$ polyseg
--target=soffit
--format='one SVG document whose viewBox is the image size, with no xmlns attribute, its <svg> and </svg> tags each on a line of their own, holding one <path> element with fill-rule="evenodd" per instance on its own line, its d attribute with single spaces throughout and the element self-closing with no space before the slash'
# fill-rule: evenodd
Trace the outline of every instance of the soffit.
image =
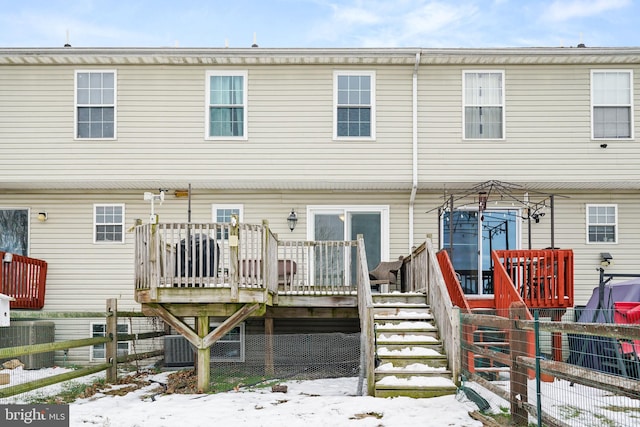
<svg viewBox="0 0 640 427">
<path fill-rule="evenodd" d="M 75 66 L 164 65 L 246 66 L 259 65 L 380 65 L 415 65 L 415 54 L 421 53 L 421 65 L 514 65 L 539 64 L 640 64 L 640 48 L 635 47 L 623 48 L 531 48 L 455 49 L 388 48 L 328 49 L 212 48 L 195 49 L 191 48 L 71 48 L 0 48 L 0 65 L 71 65 Z"/>
<path fill-rule="evenodd" d="M 181 179 L 119 180 L 36 180 L 4 181 L 0 182 L 0 193 L 6 192 L 42 190 L 144 190 L 164 188 L 169 190 L 186 189 L 190 183 L 194 190 L 221 191 L 360 191 L 370 192 L 375 191 L 411 192 L 412 183 L 407 181 L 380 181 L 296 180 L 185 180 Z M 514 186 L 531 191 L 552 192 L 576 190 L 631 191 L 640 190 L 640 180 L 631 180 L 591 181 L 510 181 Z M 422 192 L 434 192 L 467 190 L 478 185 L 477 181 L 460 181 L 454 182 L 430 181 L 418 183 L 417 191 Z"/>
</svg>

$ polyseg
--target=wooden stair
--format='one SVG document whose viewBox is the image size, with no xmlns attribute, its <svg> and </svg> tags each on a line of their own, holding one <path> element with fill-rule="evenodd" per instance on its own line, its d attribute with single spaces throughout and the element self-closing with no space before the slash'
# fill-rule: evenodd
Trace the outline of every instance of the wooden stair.
<svg viewBox="0 0 640 427">
<path fill-rule="evenodd" d="M 374 315 L 376 339 L 376 353 L 380 362 L 375 371 L 375 397 L 391 397 L 402 396 L 422 398 L 453 394 L 457 391 L 440 338 L 429 307 L 425 302 L 425 296 L 421 294 L 410 294 L 393 293 L 389 294 L 374 294 Z"/>
</svg>

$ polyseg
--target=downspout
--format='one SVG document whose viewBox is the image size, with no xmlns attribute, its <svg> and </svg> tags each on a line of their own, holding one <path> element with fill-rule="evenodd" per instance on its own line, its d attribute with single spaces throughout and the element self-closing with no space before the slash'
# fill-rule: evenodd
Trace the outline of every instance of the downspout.
<svg viewBox="0 0 640 427">
<path fill-rule="evenodd" d="M 420 63 L 421 53 L 417 52 L 413 71 L 412 88 L 412 146 L 413 150 L 412 157 L 412 186 L 409 204 L 409 253 L 411 253 L 414 243 L 414 209 L 415 201 L 418 185 L 418 95 L 418 70 Z"/>
</svg>

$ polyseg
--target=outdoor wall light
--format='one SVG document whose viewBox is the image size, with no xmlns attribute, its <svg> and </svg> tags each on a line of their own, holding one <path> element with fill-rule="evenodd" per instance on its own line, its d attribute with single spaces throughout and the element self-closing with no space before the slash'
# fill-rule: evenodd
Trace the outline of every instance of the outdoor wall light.
<svg viewBox="0 0 640 427">
<path fill-rule="evenodd" d="M 613 258 L 611 254 L 607 252 L 602 252 L 604 253 L 600 253 L 601 261 L 601 265 L 604 267 L 611 265 Z"/>
<path fill-rule="evenodd" d="M 292 232 L 295 228 L 298 220 L 297 215 L 294 209 L 292 209 L 287 219 L 287 222 L 290 229 Z"/>
<path fill-rule="evenodd" d="M 48 217 L 48 213 L 45 211 L 41 211 L 43 212 L 39 212 L 37 217 L 38 221 L 43 222 L 47 221 Z"/>
</svg>

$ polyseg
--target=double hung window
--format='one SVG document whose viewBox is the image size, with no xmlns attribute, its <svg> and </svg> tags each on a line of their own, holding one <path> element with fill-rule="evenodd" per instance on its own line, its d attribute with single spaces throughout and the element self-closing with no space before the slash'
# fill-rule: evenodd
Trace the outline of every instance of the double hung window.
<svg viewBox="0 0 640 427">
<path fill-rule="evenodd" d="M 503 139 L 505 126 L 504 115 L 504 71 L 464 71 L 463 76 L 464 110 L 464 139 Z"/>
<path fill-rule="evenodd" d="M 210 71 L 207 75 L 207 139 L 246 139 L 247 133 L 247 71 L 234 71 L 216 72 Z"/>
<path fill-rule="evenodd" d="M 628 139 L 633 138 L 632 114 L 632 72 L 623 70 L 601 70 L 592 72 L 591 76 L 592 124 L 593 139 Z"/>
<path fill-rule="evenodd" d="M 120 204 L 115 205 L 94 205 L 94 243 L 124 243 L 124 205 Z"/>
<path fill-rule="evenodd" d="M 335 105 L 334 116 L 334 138 L 358 138 L 375 139 L 375 74 L 371 72 L 345 72 L 334 73 L 334 101 Z"/>
<path fill-rule="evenodd" d="M 586 205 L 587 219 L 587 243 L 617 243 L 617 205 Z"/>
<path fill-rule="evenodd" d="M 76 105 L 76 139 L 114 139 L 116 135 L 115 131 L 116 115 L 116 71 L 99 70 L 101 71 L 76 71 L 76 91 L 75 95 Z"/>
</svg>

